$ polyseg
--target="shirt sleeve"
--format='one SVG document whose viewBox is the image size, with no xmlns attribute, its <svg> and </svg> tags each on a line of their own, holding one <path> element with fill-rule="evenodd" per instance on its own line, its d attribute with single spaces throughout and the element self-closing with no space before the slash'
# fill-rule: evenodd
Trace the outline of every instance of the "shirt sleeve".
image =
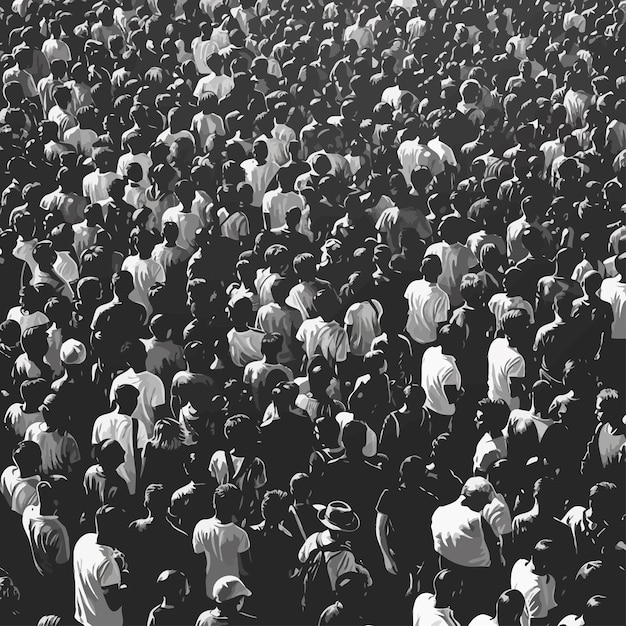
<svg viewBox="0 0 626 626">
<path fill-rule="evenodd" d="M 241 553 L 248 551 L 250 548 L 250 542 L 248 534 L 245 530 L 241 529 L 242 534 L 240 538 L 240 542 L 237 551 Z"/>
<path fill-rule="evenodd" d="M 347 325 L 353 325 L 354 321 L 354 314 L 355 308 L 358 306 L 355 304 L 351 306 L 350 306 L 347 311 L 344 319 L 344 323 Z"/>
<path fill-rule="evenodd" d="M 105 561 L 98 572 L 98 580 L 102 588 L 110 587 L 121 584 L 121 574 L 116 562 L 112 558 Z"/>
<path fill-rule="evenodd" d="M 446 321 L 448 317 L 449 309 L 449 299 L 446 293 L 443 297 L 441 297 L 437 303 L 435 311 L 434 320 L 437 323 Z"/>
<path fill-rule="evenodd" d="M 202 554 L 204 551 L 204 545 L 203 543 L 202 530 L 199 522 L 195 527 L 193 532 L 192 539 L 192 546 L 195 554 Z"/>
<path fill-rule="evenodd" d="M 509 378 L 523 378 L 525 375 L 525 363 L 523 358 L 520 354 L 512 361 L 508 372 Z"/>
</svg>

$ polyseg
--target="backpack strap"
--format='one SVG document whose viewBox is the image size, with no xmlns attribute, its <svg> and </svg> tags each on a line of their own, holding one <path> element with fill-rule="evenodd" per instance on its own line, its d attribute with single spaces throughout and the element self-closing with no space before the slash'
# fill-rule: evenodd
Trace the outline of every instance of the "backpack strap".
<svg viewBox="0 0 626 626">
<path fill-rule="evenodd" d="M 232 477 L 232 481 L 235 482 L 239 479 L 243 477 L 246 471 L 251 467 L 255 457 L 248 458 L 244 458 L 242 464 L 236 474 Z M 232 456 L 231 461 L 232 463 Z"/>
<path fill-rule="evenodd" d="M 295 521 L 299 531 L 305 541 L 306 541 L 307 537 L 302 524 L 300 518 L 294 505 L 290 505 L 289 510 L 293 517 Z M 318 539 L 316 542 L 320 539 L 318 535 Z"/>
<path fill-rule="evenodd" d="M 224 482 L 229 482 L 234 480 L 235 473 L 233 460 L 231 454 L 229 450 L 225 450 L 225 459 L 227 467 L 228 475 L 228 479 Z"/>
</svg>

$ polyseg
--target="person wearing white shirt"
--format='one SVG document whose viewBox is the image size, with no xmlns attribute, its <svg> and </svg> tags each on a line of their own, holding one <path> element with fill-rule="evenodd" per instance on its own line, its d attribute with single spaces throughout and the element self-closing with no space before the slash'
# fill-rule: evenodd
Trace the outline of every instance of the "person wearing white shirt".
<svg viewBox="0 0 626 626">
<path fill-rule="evenodd" d="M 524 382 L 526 374 L 526 366 L 524 358 L 519 351 L 518 346 L 522 344 L 528 321 L 528 316 L 525 311 L 515 309 L 506 313 L 502 320 L 502 328 L 506 337 L 494 339 L 488 351 L 488 399 L 493 400 L 504 400 L 511 410 L 518 409 L 520 405 L 520 397 L 523 392 Z"/>
<path fill-rule="evenodd" d="M 416 343 L 426 346 L 436 341 L 437 331 L 441 324 L 447 321 L 450 309 L 449 296 L 438 286 L 437 281 L 442 269 L 439 257 L 435 255 L 424 256 L 420 268 L 423 278 L 410 283 L 405 292 L 404 296 L 408 302 L 408 316 L 406 326 L 406 330 Z"/>
<path fill-rule="evenodd" d="M 60 59 L 68 63 L 71 61 L 71 52 L 69 46 L 61 39 L 62 29 L 60 22 L 56 20 L 49 21 L 50 36 L 42 45 L 41 50 L 50 64 L 56 59 Z"/>
<path fill-rule="evenodd" d="M 553 609 L 557 608 L 556 593 L 556 581 L 554 576 L 549 573 L 554 564 L 555 554 L 552 539 L 543 539 L 537 543 L 533 550 L 530 560 L 520 559 L 512 567 L 510 580 L 511 588 L 520 591 L 524 596 L 531 620 L 545 620 Z"/>
<path fill-rule="evenodd" d="M 260 140 L 254 143 L 253 150 L 254 157 L 243 161 L 240 166 L 244 173 L 245 181 L 253 188 L 253 195 L 252 206 L 261 208 L 264 195 L 275 176 L 280 168 L 276 163 L 268 160 L 269 156 L 268 147 L 265 141 Z"/>
<path fill-rule="evenodd" d="M 136 405 L 130 417 L 141 422 L 148 437 L 152 436 L 157 414 L 165 403 L 165 391 L 164 386 L 160 378 L 145 369 L 146 357 L 146 350 L 141 341 L 125 344 L 122 349 L 122 360 L 128 365 L 128 369 L 117 376 L 112 382 L 109 397 L 112 407 L 118 396 L 118 388 L 125 386 L 135 387 L 138 393 Z M 125 404 L 125 408 L 130 408 Z"/>
<path fill-rule="evenodd" d="M 83 178 L 82 189 L 82 195 L 89 198 L 91 204 L 95 203 L 104 204 L 109 198 L 109 186 L 113 180 L 120 178 L 113 170 L 114 166 L 113 153 L 109 148 L 98 148 L 93 150 L 92 158 L 96 166 L 96 170 L 88 174 Z"/>
<path fill-rule="evenodd" d="M 452 419 L 456 411 L 456 403 L 464 392 L 461 382 L 461 375 L 457 365 L 455 356 L 462 347 L 459 327 L 447 324 L 440 329 L 438 335 L 438 345 L 432 346 L 424 352 L 421 365 L 421 384 L 426 394 L 426 399 L 424 406 L 430 412 L 430 429 L 432 439 L 444 432 L 450 432 Z"/>
<path fill-rule="evenodd" d="M 133 276 L 134 288 L 130 295 L 131 300 L 143 306 L 146 310 L 148 320 L 152 313 L 152 306 L 149 300 L 149 290 L 157 283 L 165 283 L 165 273 L 162 266 L 151 258 L 155 243 L 153 234 L 148 231 L 142 230 L 133 238 L 133 244 L 138 254 L 128 256 L 122 264 L 122 270 L 128 272 Z"/>
<path fill-rule="evenodd" d="M 457 573 L 449 569 L 442 569 L 435 577 L 433 583 L 434 593 L 421 593 L 415 600 L 412 611 L 412 626 L 460 626 L 461 622 L 456 619 L 453 608 L 462 592 L 463 581 Z"/>
<path fill-rule="evenodd" d="M 179 234 L 176 245 L 185 250 L 193 250 L 195 241 L 195 234 L 198 229 L 202 227 L 202 222 L 199 216 L 192 212 L 192 205 L 195 195 L 195 187 L 189 180 L 180 180 L 175 187 L 175 192 L 181 203 L 166 210 L 162 217 L 162 224 L 170 222 L 176 223 L 179 230 Z"/>
<path fill-rule="evenodd" d="M 469 622 L 469 626 L 504 626 L 508 625 L 521 626 L 530 626 L 530 618 L 523 594 L 519 590 L 510 589 L 503 592 L 499 597 L 496 604 L 496 609 L 494 617 L 484 614 L 480 614 L 475 617 Z"/>
<path fill-rule="evenodd" d="M 120 509 L 105 505 L 96 514 L 96 532 L 83 535 L 75 544 L 73 556 L 75 610 L 74 617 L 81 626 L 122 626 L 124 621 L 122 608 L 127 588 L 122 582 L 124 557 L 116 548 L 118 537 L 126 525 L 124 512 Z"/>
<path fill-rule="evenodd" d="M 193 94 L 198 100 L 205 93 L 214 93 L 217 97 L 219 101 L 230 93 L 234 87 L 234 82 L 231 77 L 220 74 L 222 70 L 222 60 L 219 54 L 213 54 L 208 58 L 206 63 L 210 71 L 199 79 L 194 90 Z"/>
<path fill-rule="evenodd" d="M 211 38 L 213 31 L 213 27 L 211 23 L 207 21 L 201 25 L 200 35 L 192 40 L 191 45 L 191 49 L 193 54 L 193 58 L 198 74 L 203 76 L 212 72 L 207 63 L 209 57 L 219 52 L 219 47 Z"/>
<path fill-rule="evenodd" d="M 93 426 L 91 444 L 95 445 L 108 439 L 113 439 L 120 444 L 125 453 L 124 462 L 118 467 L 118 472 L 125 481 L 132 496 L 136 491 L 138 476 L 138 472 L 141 462 L 141 452 L 145 447 L 148 440 L 147 432 L 144 423 L 131 417 L 137 407 L 139 395 L 138 389 L 134 386 L 128 384 L 118 385 L 115 391 L 115 411 L 99 416 L 95 421 Z"/>
<path fill-rule="evenodd" d="M 285 225 L 285 216 L 290 209 L 296 207 L 304 213 L 305 203 L 304 197 L 293 190 L 295 182 L 293 173 L 287 169 L 279 169 L 277 176 L 279 187 L 265 192 L 262 202 L 262 207 L 265 225 L 268 230 L 279 228 Z"/>
<path fill-rule="evenodd" d="M 615 260 L 615 267 L 618 275 L 614 277 L 604 279 L 600 287 L 599 294 L 600 299 L 610 304 L 613 310 L 613 322 L 611 332 L 611 338 L 614 340 L 619 340 L 621 344 L 626 338 L 626 253 L 620 253 Z"/>
</svg>

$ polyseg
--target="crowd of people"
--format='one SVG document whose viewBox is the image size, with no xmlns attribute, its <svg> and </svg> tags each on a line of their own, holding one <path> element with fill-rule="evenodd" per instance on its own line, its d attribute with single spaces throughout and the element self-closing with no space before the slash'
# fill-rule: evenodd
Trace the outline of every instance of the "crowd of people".
<svg viewBox="0 0 626 626">
<path fill-rule="evenodd" d="M 8 0 L 0 5 L 0 278 L 0 410 L 5 422 L 1 438 L 0 623 L 54 626 L 301 624 L 452 626 L 616 626 L 625 624 L 626 290 L 626 134 L 624 0 L 157 0 Z"/>
</svg>

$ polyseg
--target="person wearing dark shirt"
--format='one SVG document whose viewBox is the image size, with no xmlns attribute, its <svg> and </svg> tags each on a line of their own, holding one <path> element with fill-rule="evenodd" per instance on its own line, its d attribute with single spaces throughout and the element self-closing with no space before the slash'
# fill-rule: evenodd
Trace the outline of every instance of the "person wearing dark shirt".
<svg viewBox="0 0 626 626">
<path fill-rule="evenodd" d="M 544 240 L 539 230 L 533 227 L 529 227 L 524 230 L 521 238 L 522 244 L 527 251 L 528 249 L 528 255 L 517 263 L 516 266 L 521 272 L 518 281 L 519 295 L 528 302 L 534 302 L 535 295 L 537 290 L 537 284 L 540 279 L 551 274 L 553 270 L 553 263 L 542 252 L 545 247 Z"/>
<path fill-rule="evenodd" d="M 162 601 L 150 611 L 147 622 L 147 626 L 179 626 L 183 624 L 192 623 L 193 615 L 186 600 L 190 592 L 190 587 L 186 575 L 178 570 L 168 569 L 161 572 L 156 580 L 156 588 L 162 596 Z"/>
<path fill-rule="evenodd" d="M 364 602 L 368 585 L 367 577 L 362 572 L 346 572 L 337 578 L 335 589 L 337 601 L 322 611 L 319 619 L 318 626 L 335 625 L 339 626 L 349 624 L 353 626 L 359 626 L 367 623 L 363 616 L 364 608 Z"/>
</svg>

